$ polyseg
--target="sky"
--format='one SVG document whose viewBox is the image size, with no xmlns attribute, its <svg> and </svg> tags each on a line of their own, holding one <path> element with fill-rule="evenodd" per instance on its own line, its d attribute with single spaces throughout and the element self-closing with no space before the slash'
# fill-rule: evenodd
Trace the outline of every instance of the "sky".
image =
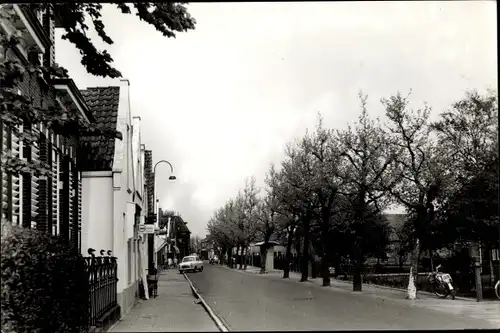
<svg viewBox="0 0 500 333">
<path fill-rule="evenodd" d="M 261 187 L 271 163 L 279 164 L 284 156 L 284 146 L 290 140 L 305 133 L 306 128 L 313 129 L 320 111 L 326 126 L 340 129 L 355 121 L 360 113 L 358 91 L 368 94 L 368 112 L 373 117 L 383 117 L 384 111 L 379 99 L 401 92 L 405 94 L 411 90 L 411 107 L 418 108 L 426 102 L 433 108 L 432 117 L 436 117 L 453 102 L 463 97 L 467 90 L 474 89 L 483 92 L 489 88 L 498 89 L 496 9 L 494 1 L 398 2 L 318 2 L 194 3 L 188 5 L 189 11 L 197 21 L 196 30 L 178 34 L 176 39 L 168 39 L 134 15 L 124 15 L 111 4 L 104 4 L 103 18 L 108 34 L 114 41 L 114 45 L 103 44 L 92 30 L 90 35 L 98 48 L 107 50 L 115 60 L 114 64 L 130 82 L 132 115 L 142 118 L 142 141 L 153 153 L 153 163 L 164 158 L 173 164 L 176 181 L 167 181 L 171 170 L 164 164 L 157 167 L 157 194 L 162 208 L 180 212 L 193 234 L 204 237 L 206 233 L 206 224 L 214 211 L 244 186 L 245 178 L 254 175 Z M 79 88 L 117 85 L 116 80 L 90 76 L 80 63 L 80 55 L 73 45 L 61 39 L 59 30 L 56 34 L 56 62 L 67 69 Z"/>
</svg>

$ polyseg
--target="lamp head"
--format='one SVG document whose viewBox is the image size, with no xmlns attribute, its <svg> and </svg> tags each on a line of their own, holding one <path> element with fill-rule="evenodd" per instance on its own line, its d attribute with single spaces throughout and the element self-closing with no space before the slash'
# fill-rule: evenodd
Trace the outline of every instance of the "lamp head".
<svg viewBox="0 0 500 333">
<path fill-rule="evenodd" d="M 176 180 L 176 176 L 173 175 L 169 177 L 169 180 Z"/>
</svg>

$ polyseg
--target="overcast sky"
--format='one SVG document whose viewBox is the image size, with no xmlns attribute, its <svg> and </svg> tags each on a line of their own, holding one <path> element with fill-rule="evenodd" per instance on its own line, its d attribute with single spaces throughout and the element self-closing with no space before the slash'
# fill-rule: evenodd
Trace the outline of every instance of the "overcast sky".
<svg viewBox="0 0 500 333">
<path fill-rule="evenodd" d="M 283 156 L 284 143 L 315 125 L 318 111 L 322 113 L 328 126 L 340 128 L 355 120 L 359 114 L 358 91 L 362 90 L 369 95 L 369 113 L 374 116 L 384 116 L 379 99 L 400 91 L 406 93 L 411 89 L 413 106 L 418 108 L 425 100 L 432 106 L 434 117 L 470 89 L 497 88 L 497 53 L 496 10 L 495 1 L 427 2 L 397 2 L 194 3 L 187 6 L 197 21 L 196 31 L 178 34 L 177 39 L 168 39 L 134 15 L 122 15 L 113 5 L 104 5 L 103 17 L 108 33 L 116 43 L 106 47 L 114 59 L 117 67 L 130 82 L 132 113 L 142 118 L 142 140 L 153 153 L 153 160 L 166 159 L 174 165 L 177 182 L 168 182 L 169 166 L 158 167 L 159 195 L 161 208 L 179 210 L 194 235 L 205 236 L 206 223 L 213 212 L 243 186 L 245 177 L 255 175 L 260 185 L 271 162 L 279 163 Z M 97 78 L 87 74 L 80 62 L 79 52 L 57 33 L 56 61 L 67 69 L 79 88 L 116 85 L 113 80 Z M 105 46 L 93 33 L 94 40 L 99 47 Z"/>
</svg>

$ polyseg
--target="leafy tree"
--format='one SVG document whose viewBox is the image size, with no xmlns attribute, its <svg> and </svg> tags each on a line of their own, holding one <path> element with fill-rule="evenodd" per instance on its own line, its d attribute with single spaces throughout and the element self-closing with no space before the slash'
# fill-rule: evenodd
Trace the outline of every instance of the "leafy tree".
<svg viewBox="0 0 500 333">
<path fill-rule="evenodd" d="M 384 228 L 380 214 L 389 202 L 386 190 L 384 186 L 391 187 L 399 180 L 396 173 L 392 172 L 390 166 L 394 163 L 395 149 L 387 144 L 387 138 L 379 122 L 370 120 L 366 106 L 368 97 L 360 92 L 359 96 L 361 103 L 362 111 L 358 121 L 354 128 L 350 126 L 344 131 L 338 131 L 339 143 L 341 147 L 344 166 L 338 169 L 338 176 L 343 179 L 345 186 L 340 190 L 349 203 L 345 206 L 349 209 L 352 218 L 351 229 L 354 233 L 352 237 L 352 247 L 353 251 L 350 255 L 354 262 L 353 291 L 362 291 L 362 278 L 363 264 L 369 251 L 378 246 L 375 240 L 380 241 L 382 248 L 387 244 Z"/>
<path fill-rule="evenodd" d="M 315 244 L 321 256 L 321 273 L 323 280 L 323 286 L 330 286 L 330 274 L 329 270 L 330 256 L 329 246 L 330 242 L 330 224 L 335 205 L 338 201 L 339 193 L 339 188 L 343 186 L 340 179 L 337 175 L 342 167 L 340 158 L 341 154 L 330 130 L 324 128 L 321 116 L 319 116 L 319 121 L 315 131 L 311 134 L 306 134 L 301 143 L 302 149 L 311 155 L 313 172 L 313 177 L 309 180 L 313 202 L 313 206 L 317 209 L 314 218 L 317 222 L 318 228 L 315 230 L 319 241 Z"/>
<path fill-rule="evenodd" d="M 298 224 L 299 210 L 295 202 L 290 200 L 290 198 L 287 194 L 289 189 L 285 181 L 283 170 L 277 171 L 273 165 L 269 171 L 265 180 L 267 185 L 275 196 L 276 202 L 276 212 L 278 213 L 278 217 L 276 225 L 276 233 L 287 243 L 285 258 L 286 258 L 286 262 L 283 273 L 283 278 L 289 278 L 290 265 L 292 256 L 291 253 L 295 231 Z"/>
<path fill-rule="evenodd" d="M 240 235 L 239 239 L 240 241 L 239 245 L 241 253 L 240 260 L 240 269 L 247 267 L 246 252 L 250 243 L 255 240 L 256 236 L 258 206 L 259 202 L 258 195 L 260 190 L 256 186 L 256 181 L 255 177 L 250 177 L 245 180 L 245 187 L 238 195 L 236 199 L 237 204 L 235 208 L 237 212 L 237 225 Z"/>
<path fill-rule="evenodd" d="M 120 72 L 112 66 L 113 59 L 106 50 L 99 51 L 87 35 L 89 27 L 86 23 L 86 18 L 89 18 L 102 41 L 109 45 L 114 43 L 110 36 L 106 33 L 106 28 L 102 20 L 102 3 L 88 3 L 66 2 L 64 3 L 47 3 L 31 5 L 32 9 L 50 9 L 61 27 L 65 32 L 61 37 L 74 45 L 79 50 L 82 57 L 81 62 L 90 74 L 103 77 L 118 78 L 122 76 Z M 162 3 L 146 2 L 135 2 L 131 4 L 113 2 L 123 14 L 132 14 L 131 5 L 139 19 L 151 25 L 164 36 L 170 38 L 175 38 L 177 32 L 185 32 L 195 29 L 196 21 L 189 13 L 186 7 L 187 2 L 166 2 Z"/>
<path fill-rule="evenodd" d="M 310 231 L 315 212 L 315 207 L 316 199 L 313 192 L 314 188 L 317 184 L 314 180 L 315 174 L 312 155 L 309 149 L 299 139 L 292 143 L 288 144 L 285 153 L 285 159 L 282 163 L 282 179 L 280 193 L 280 200 L 287 203 L 288 209 L 294 212 L 297 217 L 303 237 L 303 249 L 301 259 L 301 282 L 307 281 L 308 271 L 310 240 Z"/>
<path fill-rule="evenodd" d="M 390 136 L 388 143 L 397 153 L 393 155 L 395 159 L 393 170 L 402 181 L 395 184 L 386 184 L 385 188 L 397 202 L 404 206 L 409 214 L 413 217 L 414 235 L 412 247 L 411 263 L 408 290 L 408 299 L 415 299 L 417 294 L 416 285 L 418 270 L 418 263 L 422 245 L 426 245 L 427 231 L 435 216 L 435 205 L 449 177 L 444 156 L 435 141 L 430 138 L 429 115 L 430 109 L 426 104 L 424 109 L 413 110 L 408 107 L 409 101 L 399 93 L 387 99 L 382 99 L 389 122 L 388 129 Z"/>
<path fill-rule="evenodd" d="M 272 187 L 266 187 L 266 194 L 263 199 L 259 201 L 256 215 L 257 221 L 256 228 L 257 234 L 261 236 L 263 240 L 263 244 L 260 246 L 261 268 L 260 274 L 264 274 L 266 271 L 266 261 L 268 249 L 270 248 L 270 240 L 272 236 L 276 234 L 277 226 L 280 217 L 276 189 Z M 270 171 L 266 176 L 266 182 L 272 182 L 270 174 L 275 172 L 273 164 Z"/>
<path fill-rule="evenodd" d="M 198 253 L 201 251 L 201 239 L 200 237 L 196 235 L 196 236 L 190 238 L 190 246 L 191 252 Z"/>
<path fill-rule="evenodd" d="M 223 253 L 226 253 L 228 258 L 228 264 L 232 264 L 232 248 L 238 244 L 238 236 L 234 221 L 235 217 L 234 204 L 234 200 L 228 200 L 224 206 L 218 209 L 208 223 L 207 230 L 212 237 L 220 244 L 223 249 Z"/>
<path fill-rule="evenodd" d="M 447 189 L 447 203 L 441 215 L 446 220 L 451 228 L 447 228 L 449 235 L 454 235 L 460 239 L 470 241 L 482 241 L 489 248 L 498 246 L 499 225 L 498 220 L 498 105 L 497 93 L 491 91 L 484 95 L 472 90 L 463 99 L 453 104 L 450 110 L 442 113 L 440 119 L 431 126 L 437 132 L 439 143 L 443 148 L 452 171 L 453 183 Z"/>
</svg>

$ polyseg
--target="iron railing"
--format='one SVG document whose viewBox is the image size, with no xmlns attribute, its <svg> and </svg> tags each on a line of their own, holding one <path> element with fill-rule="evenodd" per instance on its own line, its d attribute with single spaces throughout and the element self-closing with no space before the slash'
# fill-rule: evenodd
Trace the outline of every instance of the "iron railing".
<svg viewBox="0 0 500 333">
<path fill-rule="evenodd" d="M 85 258 L 86 272 L 88 276 L 89 286 L 89 302 L 90 326 L 96 326 L 97 320 L 110 310 L 117 305 L 117 258 L 111 255 L 111 251 L 107 251 L 107 256 L 104 255 L 105 251 L 101 249 L 99 257 L 94 255 L 95 249 L 89 249 L 88 252 L 90 256 Z"/>
</svg>

